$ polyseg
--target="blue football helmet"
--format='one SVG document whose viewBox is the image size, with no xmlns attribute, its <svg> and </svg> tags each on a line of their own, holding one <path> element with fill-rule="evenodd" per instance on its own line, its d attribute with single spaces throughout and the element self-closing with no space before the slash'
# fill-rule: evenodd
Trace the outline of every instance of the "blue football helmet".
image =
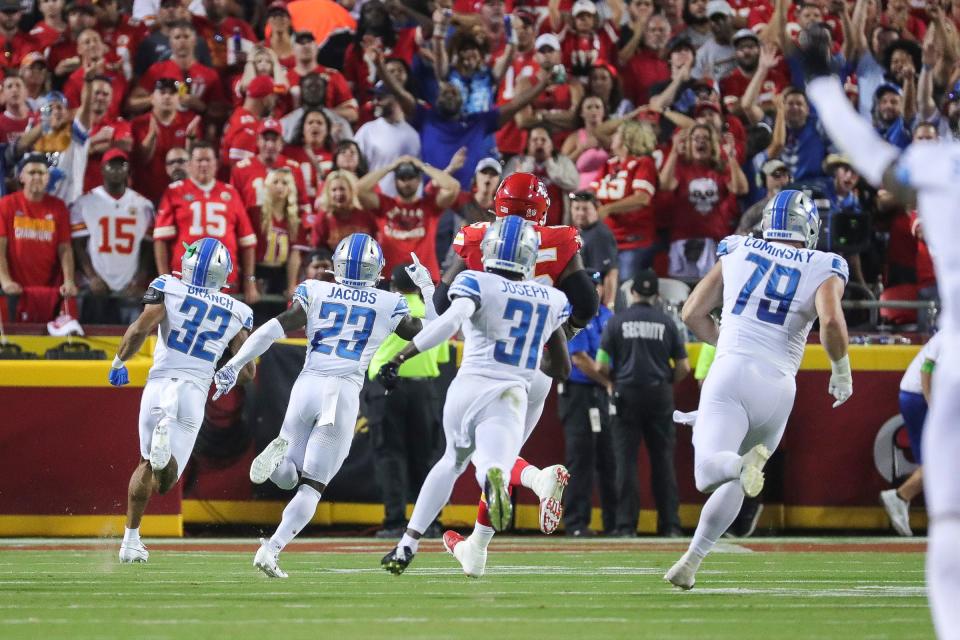
<svg viewBox="0 0 960 640">
<path fill-rule="evenodd" d="M 527 221 L 518 216 L 511 215 L 504 217 L 500 217 L 490 224 L 481 242 L 482 263 L 485 270 L 495 269 L 521 274 L 525 279 L 533 276 L 538 255 L 540 240 L 532 222 Z"/>
<path fill-rule="evenodd" d="M 181 260 L 181 278 L 184 283 L 194 286 L 219 290 L 225 286 L 228 278 L 233 269 L 231 256 L 224 244 L 214 238 L 206 237 L 186 246 L 186 250 Z"/>
<path fill-rule="evenodd" d="M 768 201 L 764 207 L 761 225 L 763 239 L 770 241 L 793 241 L 802 242 L 809 249 L 813 249 L 818 241 L 820 226 L 820 219 L 816 205 L 810 197 L 798 190 L 783 190 Z"/>
<path fill-rule="evenodd" d="M 385 262 L 380 245 L 369 235 L 361 233 L 354 233 L 341 240 L 333 253 L 334 277 L 337 282 L 348 286 L 361 287 L 374 286 L 379 280 Z"/>
</svg>

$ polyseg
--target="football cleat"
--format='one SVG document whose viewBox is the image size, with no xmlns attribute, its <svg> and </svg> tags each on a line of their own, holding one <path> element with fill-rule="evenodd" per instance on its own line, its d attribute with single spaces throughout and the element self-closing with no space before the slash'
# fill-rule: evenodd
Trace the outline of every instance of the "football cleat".
<svg viewBox="0 0 960 640">
<path fill-rule="evenodd" d="M 899 497 L 895 489 L 891 489 L 880 492 L 880 498 L 881 502 L 889 517 L 892 526 L 897 533 L 902 536 L 913 536 L 909 521 L 909 503 Z"/>
<path fill-rule="evenodd" d="M 571 477 L 568 471 L 563 465 L 554 465 L 540 470 L 535 477 L 533 483 L 533 489 L 540 499 L 539 520 L 540 530 L 545 534 L 552 534 L 558 527 L 563 516 L 562 494 Z"/>
<path fill-rule="evenodd" d="M 122 543 L 119 552 L 119 559 L 121 563 L 145 563 L 148 561 L 149 553 L 141 541 Z"/>
<path fill-rule="evenodd" d="M 277 563 L 279 551 L 272 548 L 268 540 L 261 538 L 260 541 L 261 545 L 254 557 L 253 565 L 267 576 L 273 578 L 287 578 L 289 575 L 279 568 Z"/>
<path fill-rule="evenodd" d="M 771 454 L 765 445 L 758 444 L 741 457 L 740 482 L 745 495 L 752 498 L 758 495 L 762 490 L 764 483 L 764 479 L 763 468 Z"/>
<path fill-rule="evenodd" d="M 484 490 L 487 502 L 489 516 L 493 529 L 498 532 L 504 531 L 510 527 L 512 516 L 512 504 L 503 470 L 492 466 L 487 472 Z"/>
<path fill-rule="evenodd" d="M 255 484 L 261 484 L 267 481 L 283 460 L 288 448 L 288 441 L 281 437 L 277 437 L 267 445 L 267 446 L 252 462 L 249 475 L 251 481 Z"/>
<path fill-rule="evenodd" d="M 487 555 L 486 549 L 479 549 L 472 542 L 471 538 L 465 538 L 455 531 L 446 531 L 443 535 L 443 547 L 458 560 L 466 576 L 479 579 L 484 574 Z"/>
<path fill-rule="evenodd" d="M 683 555 L 667 572 L 663 577 L 664 580 L 669 582 L 675 586 L 685 590 L 693 589 L 696 581 L 695 575 L 700 563 L 691 556 L 688 552 Z"/>
<path fill-rule="evenodd" d="M 395 575 L 401 575 L 413 560 L 415 553 L 408 547 L 400 547 L 399 545 L 381 559 L 381 566 L 387 571 Z"/>
<path fill-rule="evenodd" d="M 151 438 L 151 447 L 149 461 L 151 467 L 153 471 L 158 472 L 166 468 L 170 461 L 171 455 L 171 449 L 169 432 L 166 424 L 166 420 L 162 420 L 154 427 Z"/>
</svg>

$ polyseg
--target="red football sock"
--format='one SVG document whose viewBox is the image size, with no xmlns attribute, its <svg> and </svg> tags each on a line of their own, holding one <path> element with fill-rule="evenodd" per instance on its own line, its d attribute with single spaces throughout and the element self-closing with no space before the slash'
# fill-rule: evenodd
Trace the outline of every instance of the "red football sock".
<svg viewBox="0 0 960 640">
<path fill-rule="evenodd" d="M 522 486 L 521 475 L 524 469 L 531 465 L 521 457 L 518 457 L 512 469 L 511 474 L 510 483 L 511 487 L 516 486 Z"/>
</svg>

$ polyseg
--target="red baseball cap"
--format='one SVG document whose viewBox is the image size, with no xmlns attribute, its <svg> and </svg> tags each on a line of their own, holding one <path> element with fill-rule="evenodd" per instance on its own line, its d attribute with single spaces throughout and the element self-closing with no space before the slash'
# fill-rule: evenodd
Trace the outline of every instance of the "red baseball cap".
<svg viewBox="0 0 960 640">
<path fill-rule="evenodd" d="M 117 148 L 110 148 L 102 156 L 101 164 L 106 164 L 115 159 L 121 159 L 129 163 L 129 156 L 124 150 Z"/>
<path fill-rule="evenodd" d="M 275 86 L 272 78 L 264 75 L 260 75 L 251 80 L 246 89 L 246 96 L 252 98 L 263 98 L 273 93 Z"/>
<path fill-rule="evenodd" d="M 283 132 L 281 123 L 277 119 L 270 117 L 264 119 L 259 123 L 258 130 L 258 135 L 262 135 L 266 133 L 274 133 L 282 137 Z"/>
</svg>

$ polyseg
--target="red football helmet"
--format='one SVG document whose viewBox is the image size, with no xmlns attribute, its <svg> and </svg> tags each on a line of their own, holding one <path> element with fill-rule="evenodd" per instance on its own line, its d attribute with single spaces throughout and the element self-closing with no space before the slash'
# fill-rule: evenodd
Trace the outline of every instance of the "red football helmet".
<svg viewBox="0 0 960 640">
<path fill-rule="evenodd" d="M 497 217 L 516 215 L 541 226 L 545 223 L 550 202 L 550 198 L 542 181 L 534 175 L 529 173 L 514 173 L 507 177 L 499 187 L 496 193 L 494 201 L 494 212 Z"/>
</svg>

